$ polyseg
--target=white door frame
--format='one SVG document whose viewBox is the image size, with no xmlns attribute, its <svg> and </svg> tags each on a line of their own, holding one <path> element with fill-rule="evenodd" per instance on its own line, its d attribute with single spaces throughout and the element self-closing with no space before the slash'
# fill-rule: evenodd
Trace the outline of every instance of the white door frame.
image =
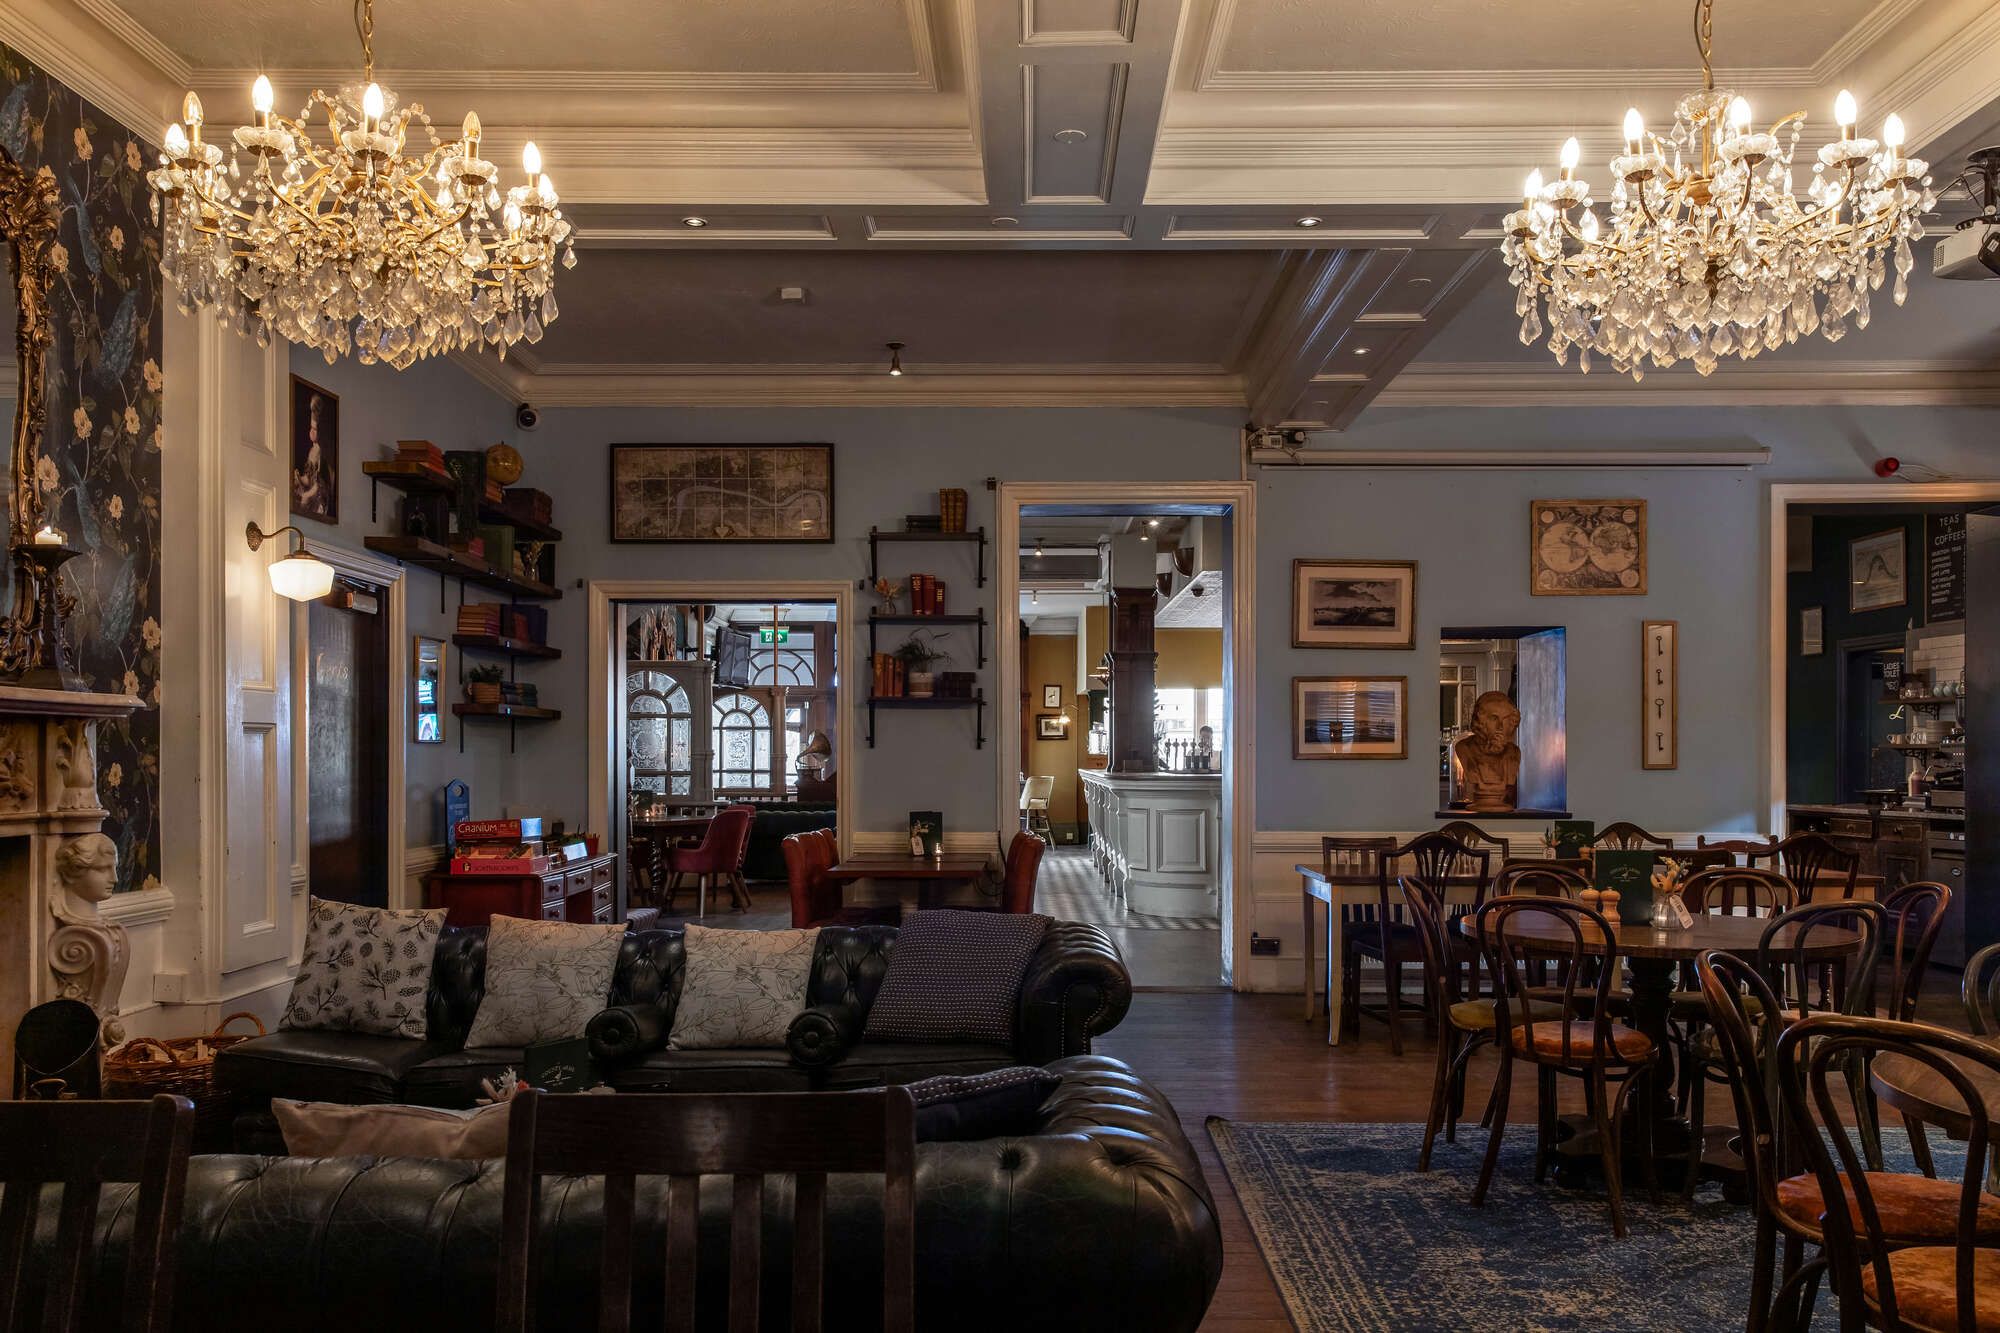
<svg viewBox="0 0 2000 1333">
<path fill-rule="evenodd" d="M 1783 836 L 1786 810 L 1787 674 L 1790 611 L 1787 596 L 1787 514 L 1791 505 L 1907 503 L 1913 505 L 2000 503 L 2000 482 L 1909 483 L 1892 481 L 1844 483 L 1770 483 L 1766 536 L 1768 579 L 1766 588 L 1767 634 L 1767 739 L 1765 759 L 1767 831 Z"/>
<path fill-rule="evenodd" d="M 386 840 L 387 905 L 394 909 L 422 907 L 408 880 L 406 843 L 407 795 L 405 783 L 411 665 L 403 565 L 374 554 L 307 535 L 302 547 L 334 567 L 337 575 L 381 588 L 387 650 L 387 809 L 383 835 Z M 309 891 L 310 808 L 309 791 L 311 657 L 309 603 L 293 603 L 293 732 L 293 797 L 299 850 L 295 855 L 295 891 Z"/>
<path fill-rule="evenodd" d="M 754 580 L 636 580 L 592 580 L 588 585 L 589 696 L 588 802 L 589 827 L 603 831 L 607 846 L 622 853 L 622 828 L 610 818 L 617 777 L 611 747 L 613 701 L 622 697 L 618 675 L 623 645 L 613 645 L 617 623 L 614 603 L 635 601 L 700 603 L 794 601 L 832 602 L 836 604 L 838 680 L 844 688 L 836 702 L 841 720 L 836 745 L 837 831 L 841 856 L 851 852 L 857 812 L 853 794 L 855 713 L 847 684 L 867 678 L 856 671 L 853 601 L 854 585 L 851 580 L 758 579 Z"/>
<path fill-rule="evenodd" d="M 1248 951 L 1253 909 L 1255 626 L 1255 483 L 1219 480 L 1183 482 L 1001 482 L 996 499 L 996 638 L 999 671 L 994 726 L 996 757 L 996 828 L 1004 830 L 1018 826 L 1017 774 L 1021 771 L 1019 731 L 1021 681 L 1014 631 L 1018 616 L 1021 509 L 1028 505 L 1227 505 L 1231 507 L 1230 622 L 1224 662 L 1229 711 L 1228 761 L 1224 768 L 1222 797 L 1228 835 L 1222 849 L 1220 893 L 1222 981 L 1232 986 L 1248 975 Z"/>
</svg>

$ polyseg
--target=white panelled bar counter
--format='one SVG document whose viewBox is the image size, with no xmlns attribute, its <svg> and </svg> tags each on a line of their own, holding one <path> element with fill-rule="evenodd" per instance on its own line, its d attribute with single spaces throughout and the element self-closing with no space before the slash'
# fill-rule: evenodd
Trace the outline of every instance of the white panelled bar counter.
<svg viewBox="0 0 2000 1333">
<path fill-rule="evenodd" d="M 1132 912 L 1153 916 L 1218 918 L 1221 859 L 1221 774 L 1213 773 L 1158 772 L 1112 773 L 1100 770 L 1078 770 L 1089 814 L 1091 851 L 1097 867 Z"/>
</svg>

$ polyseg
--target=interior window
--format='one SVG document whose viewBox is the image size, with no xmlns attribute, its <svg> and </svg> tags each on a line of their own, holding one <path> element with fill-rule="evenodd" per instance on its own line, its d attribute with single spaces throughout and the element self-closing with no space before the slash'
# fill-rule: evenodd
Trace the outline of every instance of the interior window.
<svg viewBox="0 0 2000 1333">
<path fill-rule="evenodd" d="M 769 787 L 772 734 L 770 714 L 764 704 L 746 693 L 730 692 L 717 697 L 712 708 L 714 739 L 714 785 L 717 790 L 744 791 L 763 790 Z"/>
</svg>

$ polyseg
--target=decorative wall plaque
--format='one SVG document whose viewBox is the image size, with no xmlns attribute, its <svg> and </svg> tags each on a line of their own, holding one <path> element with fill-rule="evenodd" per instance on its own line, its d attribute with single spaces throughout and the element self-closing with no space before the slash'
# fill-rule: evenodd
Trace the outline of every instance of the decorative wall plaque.
<svg viewBox="0 0 2000 1333">
<path fill-rule="evenodd" d="M 1677 768 L 1678 700 L 1678 626 L 1676 621 L 1646 621 L 1643 626 L 1642 645 L 1642 766 L 1646 769 L 1664 770 Z"/>
</svg>

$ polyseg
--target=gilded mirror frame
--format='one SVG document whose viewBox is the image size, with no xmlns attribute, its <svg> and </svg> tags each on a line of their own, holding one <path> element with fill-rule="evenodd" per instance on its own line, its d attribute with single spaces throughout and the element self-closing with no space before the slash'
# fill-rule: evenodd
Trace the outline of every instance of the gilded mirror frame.
<svg viewBox="0 0 2000 1333">
<path fill-rule="evenodd" d="M 46 424 L 46 359 L 54 334 L 49 301 L 55 277 L 47 258 L 56 237 L 60 213 L 58 187 L 52 176 L 34 173 L 16 162 L 4 147 L 0 147 L 0 238 L 9 250 L 17 315 L 16 350 L 18 377 L 10 459 L 9 534 L 16 614 L 0 627 L 0 673 L 12 673 L 26 661 L 34 612 L 34 584 L 20 550 L 44 520 L 44 505 L 35 481 L 35 469 Z"/>
</svg>

